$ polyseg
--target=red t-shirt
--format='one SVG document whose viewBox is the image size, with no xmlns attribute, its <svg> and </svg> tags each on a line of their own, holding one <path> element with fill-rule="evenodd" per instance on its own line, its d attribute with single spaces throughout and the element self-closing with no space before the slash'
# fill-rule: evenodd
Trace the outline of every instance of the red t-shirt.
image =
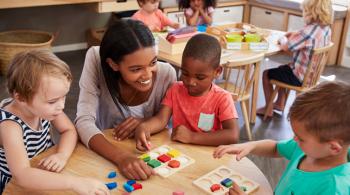
<svg viewBox="0 0 350 195">
<path fill-rule="evenodd" d="M 183 125 L 193 131 L 198 132 L 205 132 L 214 131 L 222 129 L 222 122 L 229 119 L 238 118 L 238 117 L 231 94 L 213 83 L 211 88 L 209 92 L 203 96 L 195 97 L 189 95 L 187 89 L 182 82 L 176 82 L 169 88 L 164 99 L 163 100 L 162 104 L 168 106 L 172 109 L 172 113 L 173 127 L 175 128 L 179 125 Z"/>
</svg>

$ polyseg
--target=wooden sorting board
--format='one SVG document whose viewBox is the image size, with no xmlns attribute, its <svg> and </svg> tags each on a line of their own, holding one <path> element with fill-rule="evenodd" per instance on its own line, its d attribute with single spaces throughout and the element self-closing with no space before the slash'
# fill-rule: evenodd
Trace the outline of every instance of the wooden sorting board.
<svg viewBox="0 0 350 195">
<path fill-rule="evenodd" d="M 163 145 L 159 147 L 151 150 L 151 151 L 140 156 L 138 157 L 141 158 L 146 154 L 150 155 L 150 160 L 155 159 L 156 159 L 161 155 L 166 154 L 170 151 L 174 151 L 178 152 L 178 156 L 175 157 L 171 157 L 171 160 L 167 162 L 163 163 L 161 161 L 161 165 L 155 168 L 154 167 L 154 171 L 160 175 L 161 177 L 165 178 L 170 176 L 190 165 L 194 163 L 195 161 L 194 159 L 182 153 L 178 150 L 174 149 L 167 145 Z M 180 162 L 180 166 L 177 168 L 172 168 L 168 166 L 168 163 L 172 160 L 176 160 Z"/>
<path fill-rule="evenodd" d="M 193 181 L 193 184 L 209 194 L 212 194 L 219 195 L 227 193 L 230 189 L 226 187 L 222 185 L 221 185 L 221 181 L 227 178 L 229 178 L 234 182 L 238 184 L 239 186 L 244 187 L 248 190 L 244 191 L 248 194 L 250 194 L 255 191 L 259 188 L 259 184 L 245 177 L 229 168 L 225 166 L 221 166 Z M 218 191 L 212 192 L 210 188 L 213 184 L 218 184 L 222 187 Z"/>
</svg>

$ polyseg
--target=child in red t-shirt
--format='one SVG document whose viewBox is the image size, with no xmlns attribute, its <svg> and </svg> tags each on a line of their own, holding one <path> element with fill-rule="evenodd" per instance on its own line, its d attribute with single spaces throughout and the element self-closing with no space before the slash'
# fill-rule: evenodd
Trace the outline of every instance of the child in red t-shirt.
<svg viewBox="0 0 350 195">
<path fill-rule="evenodd" d="M 181 82 L 174 83 L 168 90 L 164 99 L 160 110 L 157 115 L 141 123 L 137 128 L 135 134 L 136 143 L 139 150 L 150 150 L 149 141 L 150 135 L 159 132 L 165 128 L 171 116 L 173 120 L 172 140 L 186 143 L 215 146 L 225 143 L 237 143 L 239 136 L 239 131 L 237 119 L 238 117 L 231 94 L 213 83 L 214 79 L 219 76 L 222 70 L 220 63 L 221 48 L 217 39 L 209 35 L 204 34 L 200 34 L 191 38 L 187 44 L 183 53 L 181 69 Z"/>
</svg>

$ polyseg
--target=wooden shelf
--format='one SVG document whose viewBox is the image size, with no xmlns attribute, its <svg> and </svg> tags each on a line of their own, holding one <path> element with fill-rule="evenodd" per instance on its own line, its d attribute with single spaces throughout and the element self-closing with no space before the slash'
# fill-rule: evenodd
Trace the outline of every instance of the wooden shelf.
<svg viewBox="0 0 350 195">
<path fill-rule="evenodd" d="M 117 2 L 113 0 L 111 1 L 103 1 L 98 3 L 95 7 L 95 11 L 99 13 L 114 12 L 127 11 L 134 10 L 138 10 L 139 8 L 139 4 L 138 6 L 137 0 L 128 0 L 125 2 Z"/>
</svg>

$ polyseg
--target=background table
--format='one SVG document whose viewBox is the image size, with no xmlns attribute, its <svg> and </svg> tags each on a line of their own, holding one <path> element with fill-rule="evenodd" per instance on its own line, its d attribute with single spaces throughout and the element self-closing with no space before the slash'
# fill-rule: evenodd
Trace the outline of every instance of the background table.
<svg viewBox="0 0 350 195">
<path fill-rule="evenodd" d="M 164 131 L 151 137 L 153 147 L 157 147 L 161 145 L 166 144 L 195 159 L 195 163 L 166 178 L 162 178 L 159 176 L 152 176 L 149 180 L 140 182 L 143 186 L 142 190 L 135 191 L 131 194 L 154 194 L 171 195 L 173 191 L 179 190 L 184 191 L 186 195 L 195 194 L 205 194 L 201 190 L 192 184 L 194 180 L 222 165 L 225 165 L 260 184 L 259 189 L 253 194 L 262 195 L 268 195 L 273 193 L 269 183 L 262 173 L 253 162 L 246 158 L 238 162 L 234 160 L 231 155 L 227 155 L 220 159 L 212 159 L 212 153 L 215 147 L 198 146 L 178 143 L 170 141 L 168 131 Z M 112 194 L 120 194 L 125 191 L 122 186 L 127 180 L 119 174 L 115 165 L 94 153 L 93 151 L 89 150 L 79 143 L 62 174 L 66 174 L 92 177 L 100 180 L 105 183 L 116 181 L 118 184 L 118 189 L 111 190 Z M 4 194 L 65 194 L 74 194 L 74 192 L 68 191 L 35 191 L 24 189 L 16 185 L 13 178 L 7 185 L 4 191 Z M 136 149 L 134 140 L 127 140 L 120 142 L 113 141 L 111 130 L 105 130 L 105 135 L 113 144 L 117 144 L 127 150 L 132 151 L 136 156 L 140 155 Z M 32 165 L 38 164 L 39 160 L 53 152 L 55 148 L 52 148 L 31 160 Z M 115 179 L 107 179 L 108 172 L 115 170 L 118 172 L 118 177 Z"/>
</svg>

